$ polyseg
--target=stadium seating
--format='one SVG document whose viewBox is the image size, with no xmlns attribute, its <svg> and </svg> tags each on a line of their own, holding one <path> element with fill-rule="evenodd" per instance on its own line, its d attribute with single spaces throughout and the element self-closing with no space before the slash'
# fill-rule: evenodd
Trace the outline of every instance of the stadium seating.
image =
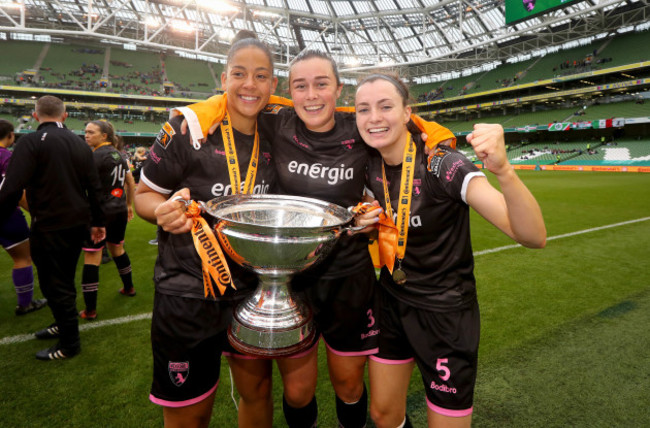
<svg viewBox="0 0 650 428">
<path fill-rule="evenodd" d="M 603 57 L 612 57 L 612 62 L 605 64 L 609 67 L 623 65 L 637 62 L 650 60 L 650 53 L 647 48 L 650 43 L 650 30 L 638 33 L 627 33 L 616 36 L 603 49 L 598 56 Z"/>
<path fill-rule="evenodd" d="M 564 164 L 571 165 L 610 164 L 617 165 L 650 166 L 650 140 L 619 140 L 612 143 L 598 146 L 594 151 L 596 152 L 591 154 L 584 152 L 582 154 L 564 162 Z"/>
<path fill-rule="evenodd" d="M 529 60 L 513 64 L 505 63 L 500 66 L 481 75 L 476 84 L 467 91 L 468 94 L 507 87 L 517 84 L 522 78 L 526 74 L 526 70 L 537 60 L 535 59 Z"/>
<path fill-rule="evenodd" d="M 202 94 L 212 94 L 214 89 L 221 86 L 220 80 L 220 76 L 223 66 L 202 61 L 197 61 L 170 55 L 165 56 L 165 68 L 167 80 L 175 85 L 175 94 L 185 96 L 196 96 Z M 214 68 L 215 74 L 214 79 L 210 68 L 211 64 Z M 215 78 L 219 79 L 217 83 Z"/>
<path fill-rule="evenodd" d="M 4 59 L 0 63 L 0 84 L 14 84 L 17 74 L 29 69 L 33 69 L 44 46 L 43 43 L 32 42 L 24 41 L 20 42 L 10 41 L 0 41 L 0 48 Z"/>
<path fill-rule="evenodd" d="M 650 103 L 637 104 L 635 101 L 625 101 L 627 102 L 622 102 L 607 104 L 594 104 L 585 109 L 585 114 L 579 117 L 580 121 L 605 119 L 617 117 L 625 117 L 629 118 L 640 117 L 650 117 Z M 579 120 L 577 118 L 573 120 Z"/>
</svg>

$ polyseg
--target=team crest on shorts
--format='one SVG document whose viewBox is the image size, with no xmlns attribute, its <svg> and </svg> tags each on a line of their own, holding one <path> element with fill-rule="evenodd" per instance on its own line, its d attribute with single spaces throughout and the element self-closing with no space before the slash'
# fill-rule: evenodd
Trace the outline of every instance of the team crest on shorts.
<svg viewBox="0 0 650 428">
<path fill-rule="evenodd" d="M 159 144 L 163 149 L 166 149 L 172 138 L 175 132 L 172 126 L 167 121 L 163 126 L 156 138 L 155 142 Z"/>
<path fill-rule="evenodd" d="M 187 379 L 189 375 L 189 362 L 171 362 L 171 360 L 168 364 L 168 371 L 170 378 L 172 382 L 175 386 L 179 387 L 183 385 Z"/>
</svg>

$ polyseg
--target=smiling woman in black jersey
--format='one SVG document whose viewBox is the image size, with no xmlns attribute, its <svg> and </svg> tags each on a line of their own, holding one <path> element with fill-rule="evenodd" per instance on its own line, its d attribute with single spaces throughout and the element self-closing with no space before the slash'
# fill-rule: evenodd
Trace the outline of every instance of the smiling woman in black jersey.
<svg viewBox="0 0 650 428">
<path fill-rule="evenodd" d="M 258 118 L 260 133 L 273 138 L 272 153 L 277 173 L 278 191 L 286 194 L 316 198 L 344 206 L 354 205 L 363 195 L 368 152 L 359 135 L 353 113 L 337 111 L 336 105 L 342 86 L 335 62 L 326 53 L 308 49 L 297 56 L 290 65 L 289 86 L 293 108 L 284 108 L 280 105 L 269 105 Z M 338 422 L 344 428 L 365 427 L 367 415 L 367 395 L 363 377 L 368 355 L 376 352 L 377 329 L 374 312 L 376 277 L 367 248 L 368 240 L 362 235 L 343 237 L 329 256 L 317 266 L 294 278 L 292 288 L 300 293 L 313 308 L 316 326 L 326 345 L 329 376 L 334 388 Z M 276 359 L 284 383 L 283 408 L 289 428 L 313 427 L 317 420 L 317 406 L 315 396 L 317 377 L 317 347 L 313 346 L 306 354 Z M 241 396 L 239 411 L 240 427 L 272 426 L 271 365 L 270 360 L 234 358 L 229 362 L 251 375 L 242 382 L 235 381 Z M 219 118 L 209 101 L 189 106 L 188 126 L 196 143 L 204 134 L 211 135 Z M 435 144 L 454 136 L 447 130 L 432 123 L 428 142 Z M 250 409 L 267 409 L 267 413 L 246 411 Z"/>
<path fill-rule="evenodd" d="M 463 154 L 442 145 L 427 157 L 418 135 L 411 135 L 407 128 L 409 122 L 408 89 L 398 77 L 382 74 L 374 74 L 362 80 L 358 87 L 355 101 L 358 128 L 365 142 L 375 150 L 369 161 L 367 184 L 382 210 L 372 210 L 358 217 L 357 224 L 369 226 L 381 220 L 380 241 L 386 236 L 386 265 L 382 269 L 380 280 L 378 324 L 380 329 L 378 354 L 370 356 L 371 416 L 378 428 L 411 427 L 405 415 L 407 392 L 412 371 L 417 362 L 425 386 L 429 427 L 470 427 L 477 364 L 479 333 L 479 318 L 469 226 L 469 206 L 510 237 L 525 246 L 539 249 L 545 245 L 546 231 L 540 209 L 535 199 L 518 177 L 507 160 L 502 127 L 498 125 L 477 124 L 467 139 L 486 168 L 497 177 L 502 193 L 493 187 L 482 173 Z"/>
<path fill-rule="evenodd" d="M 206 201 L 223 194 L 257 192 L 269 192 L 274 181 L 275 171 L 272 166 L 268 141 L 258 137 L 256 130 L 257 115 L 267 103 L 277 84 L 268 47 L 257 40 L 246 38 L 233 41 L 221 79 L 228 98 L 225 110 L 229 119 L 221 124 L 222 132 L 215 133 L 201 146 L 194 148 L 180 131 L 181 118 L 172 119 L 163 126 L 143 168 L 135 199 L 136 212 L 143 218 L 159 226 L 159 252 L 154 271 L 155 294 L 151 336 L 154 361 L 154 376 L 150 399 L 163 407 L 165 427 L 205 427 L 209 425 L 215 393 L 219 381 L 221 356 L 224 351 L 231 351 L 226 334 L 234 306 L 257 286 L 258 277 L 228 260 L 232 281 L 236 288 L 228 288 L 211 296 L 207 292 L 213 284 L 209 278 L 204 282 L 201 260 L 194 245 L 190 231 L 193 220 L 186 216 L 183 202 L 175 201 L 174 197 Z M 233 376 L 241 376 L 233 367 Z M 226 151 L 226 144 L 235 149 Z M 206 217 L 208 224 L 214 220 Z M 237 171 L 231 171 L 236 163 Z"/>
</svg>

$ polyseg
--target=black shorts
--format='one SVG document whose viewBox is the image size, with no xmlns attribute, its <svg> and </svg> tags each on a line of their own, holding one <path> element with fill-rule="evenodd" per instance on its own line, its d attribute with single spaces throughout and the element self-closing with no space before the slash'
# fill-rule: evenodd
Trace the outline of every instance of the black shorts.
<svg viewBox="0 0 650 428">
<path fill-rule="evenodd" d="M 371 355 L 377 351 L 377 339 L 379 331 L 375 318 L 375 291 L 377 287 L 377 278 L 372 264 L 368 263 L 361 266 L 358 273 L 335 279 L 317 279 L 307 276 L 296 276 L 292 282 L 292 286 L 307 302 L 313 308 L 315 325 L 330 350 L 338 355 L 349 356 Z"/>
<path fill-rule="evenodd" d="M 106 239 L 97 244 L 93 243 L 89 236 L 84 245 L 84 251 L 96 251 L 100 250 L 104 247 L 106 242 L 117 245 L 124 242 L 126 229 L 128 221 L 128 212 L 106 215 Z"/>
<path fill-rule="evenodd" d="M 24 215 L 20 209 L 18 207 L 4 223 L 0 224 L 0 245 L 8 250 L 28 240 L 30 231 Z"/>
<path fill-rule="evenodd" d="M 434 312 L 413 307 L 396 299 L 380 287 L 378 294 L 380 312 L 378 318 L 381 331 L 379 339 L 379 352 L 370 358 L 380 363 L 391 364 L 405 363 L 415 360 L 421 372 L 429 408 L 434 412 L 449 416 L 465 416 L 472 413 L 474 387 L 476 379 L 480 330 L 479 309 L 476 301 L 468 307 L 450 312 Z"/>
<path fill-rule="evenodd" d="M 222 351 L 231 349 L 227 337 L 227 329 L 231 322 L 234 302 L 228 301 L 217 301 L 179 297 L 155 293 L 151 333 L 154 374 L 150 397 L 151 402 L 167 407 L 183 407 L 202 401 L 216 389 L 219 381 Z"/>
</svg>

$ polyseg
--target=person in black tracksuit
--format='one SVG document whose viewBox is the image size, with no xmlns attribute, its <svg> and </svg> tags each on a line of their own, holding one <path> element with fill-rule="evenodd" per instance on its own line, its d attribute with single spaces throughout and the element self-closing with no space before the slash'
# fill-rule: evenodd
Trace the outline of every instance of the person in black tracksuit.
<svg viewBox="0 0 650 428">
<path fill-rule="evenodd" d="M 98 197 L 100 184 L 90 148 L 77 136 L 64 126 L 63 122 L 67 116 L 63 102 L 55 96 L 44 96 L 37 100 L 34 116 L 40 123 L 37 131 L 21 138 L 15 149 L 0 190 L 0 221 L 5 219 L 13 212 L 25 188 L 31 215 L 31 254 L 37 269 L 40 286 L 43 294 L 47 299 L 55 320 L 51 326 L 36 333 L 38 339 L 60 338 L 57 344 L 36 354 L 37 359 L 48 360 L 69 358 L 80 352 L 80 341 L 76 305 L 75 272 L 82 245 L 90 225 L 93 239 L 97 241 L 104 239 L 103 214 Z"/>
</svg>

